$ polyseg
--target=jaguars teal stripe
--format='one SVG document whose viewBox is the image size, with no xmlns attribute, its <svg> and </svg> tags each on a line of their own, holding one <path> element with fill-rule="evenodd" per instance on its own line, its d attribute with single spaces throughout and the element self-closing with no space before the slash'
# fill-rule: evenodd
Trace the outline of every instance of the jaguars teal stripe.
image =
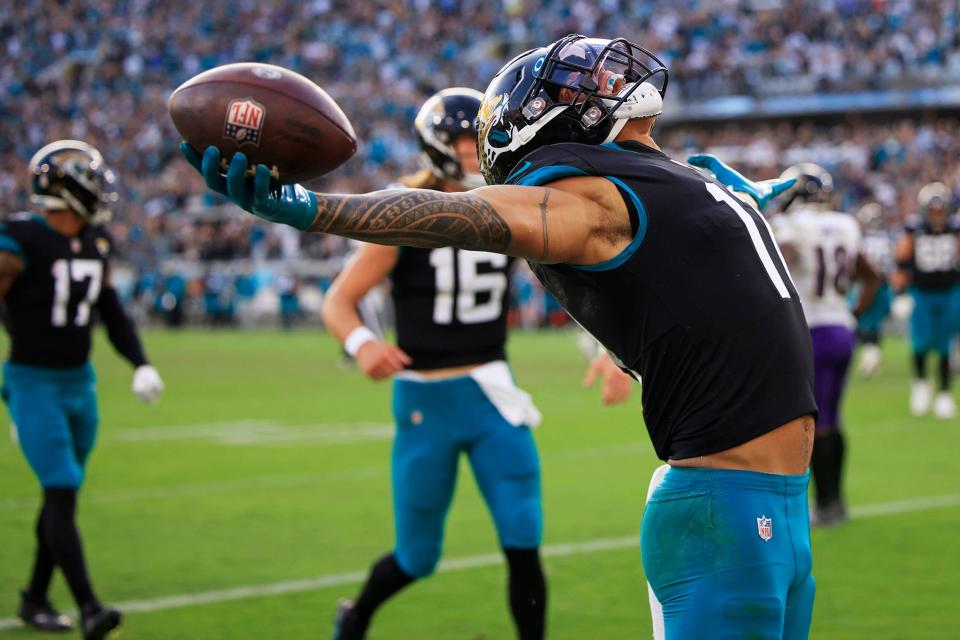
<svg viewBox="0 0 960 640">
<path fill-rule="evenodd" d="M 576 167 L 565 165 L 553 165 L 555 166 L 541 167 L 531 172 L 518 180 L 515 184 L 522 186 L 539 186 L 545 184 L 564 178 L 574 176 L 584 176 L 588 175 L 586 172 Z"/>
<path fill-rule="evenodd" d="M 597 272 L 600 271 L 608 271 L 619 267 L 629 260 L 642 244 L 647 230 L 648 222 L 647 212 L 641 200 L 634 190 L 621 180 L 611 176 L 603 176 L 629 194 L 638 216 L 638 231 L 628 246 L 616 256 L 599 263 L 591 265 L 570 265 L 579 270 Z"/>
<path fill-rule="evenodd" d="M 8 235 L 0 234 L 0 251 L 4 251 L 16 254 L 26 263 L 26 256 L 21 246 L 15 239 Z"/>
<path fill-rule="evenodd" d="M 510 174 L 504 182 L 508 184 L 512 182 L 514 178 L 523 173 L 533 164 L 529 161 L 524 161 L 523 165 Z"/>
</svg>

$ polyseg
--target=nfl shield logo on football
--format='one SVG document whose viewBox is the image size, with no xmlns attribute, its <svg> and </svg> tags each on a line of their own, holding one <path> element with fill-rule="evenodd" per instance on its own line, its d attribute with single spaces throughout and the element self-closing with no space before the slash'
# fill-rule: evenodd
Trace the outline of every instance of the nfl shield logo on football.
<svg viewBox="0 0 960 640">
<path fill-rule="evenodd" d="M 228 104 L 224 127 L 224 137 L 232 140 L 241 146 L 249 144 L 259 147 L 260 137 L 265 117 L 265 108 L 251 98 L 234 99 Z"/>
<path fill-rule="evenodd" d="M 764 515 L 756 518 L 758 531 L 758 535 L 765 541 L 769 541 L 772 537 L 772 519 Z"/>
</svg>

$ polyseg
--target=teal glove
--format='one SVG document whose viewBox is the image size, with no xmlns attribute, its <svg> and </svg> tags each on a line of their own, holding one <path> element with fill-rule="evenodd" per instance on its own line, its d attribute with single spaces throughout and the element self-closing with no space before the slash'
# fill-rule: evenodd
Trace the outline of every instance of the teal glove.
<svg viewBox="0 0 960 640">
<path fill-rule="evenodd" d="M 262 164 L 257 165 L 252 182 L 247 175 L 248 160 L 242 152 L 234 153 L 225 178 L 220 173 L 221 154 L 215 146 L 208 147 L 201 158 L 192 146 L 183 140 L 179 148 L 187 160 L 202 176 L 210 189 L 226 197 L 248 212 L 271 222 L 287 224 L 303 231 L 309 230 L 317 215 L 317 199 L 312 192 L 297 184 L 271 187 L 271 177 L 269 168 Z"/>
<path fill-rule="evenodd" d="M 735 191 L 748 194 L 756 200 L 761 211 L 767 206 L 771 200 L 785 191 L 795 184 L 796 179 L 792 178 L 785 180 L 777 179 L 755 182 L 750 180 L 712 155 L 708 154 L 698 154 L 687 157 L 687 162 L 691 165 L 708 170 L 716 177 L 717 181 Z"/>
</svg>

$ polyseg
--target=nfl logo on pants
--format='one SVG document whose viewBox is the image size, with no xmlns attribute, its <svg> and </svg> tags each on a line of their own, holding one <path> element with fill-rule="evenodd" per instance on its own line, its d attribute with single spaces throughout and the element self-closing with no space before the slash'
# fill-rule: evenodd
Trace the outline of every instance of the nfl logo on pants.
<svg viewBox="0 0 960 640">
<path fill-rule="evenodd" d="M 764 515 L 756 518 L 758 531 L 758 535 L 765 541 L 769 541 L 772 537 L 772 519 Z"/>
</svg>

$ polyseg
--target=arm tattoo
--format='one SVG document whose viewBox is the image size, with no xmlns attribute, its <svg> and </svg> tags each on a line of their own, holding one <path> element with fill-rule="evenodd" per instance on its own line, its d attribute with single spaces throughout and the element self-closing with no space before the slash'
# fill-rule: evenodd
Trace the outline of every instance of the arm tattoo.
<svg viewBox="0 0 960 640">
<path fill-rule="evenodd" d="M 334 234 L 381 244 L 400 245 L 429 248 L 451 246 L 467 249 L 505 252 L 511 244 L 511 232 L 507 223 L 488 202 L 479 197 L 466 193 L 453 194 L 428 190 L 396 189 L 361 195 L 342 195 L 316 194 L 318 205 L 318 215 L 310 231 Z"/>
<path fill-rule="evenodd" d="M 550 195 L 550 189 L 545 188 L 543 201 L 540 204 L 542 230 L 543 234 L 543 247 L 541 256 L 541 260 L 545 260 L 548 255 L 549 251 L 549 237 L 547 219 L 547 206 Z"/>
</svg>

